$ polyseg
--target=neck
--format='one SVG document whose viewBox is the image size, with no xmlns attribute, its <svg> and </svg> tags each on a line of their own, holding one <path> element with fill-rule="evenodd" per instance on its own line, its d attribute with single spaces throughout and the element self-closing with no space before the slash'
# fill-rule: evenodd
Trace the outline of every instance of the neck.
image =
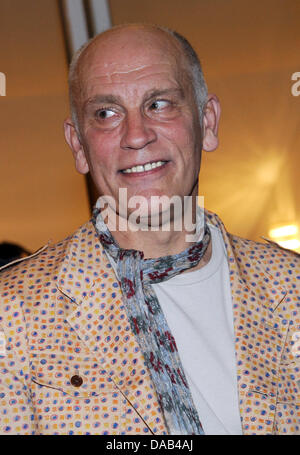
<svg viewBox="0 0 300 455">
<path fill-rule="evenodd" d="M 125 232 L 115 231 L 111 233 L 120 246 L 122 248 L 139 250 L 144 252 L 144 258 L 154 258 L 176 254 L 186 249 L 192 243 L 186 241 L 186 232 L 178 232 L 173 230 L 168 232 L 162 231 L 145 231 L 131 232 L 129 231 Z"/>
<path fill-rule="evenodd" d="M 145 259 L 152 258 L 157 258 L 177 254 L 185 250 L 187 247 L 192 245 L 192 243 L 186 241 L 186 233 L 170 231 L 171 232 L 125 232 L 115 231 L 111 233 L 121 248 L 132 249 L 143 251 Z M 204 255 L 198 264 L 191 269 L 187 269 L 184 273 L 188 273 L 190 271 L 200 269 L 208 263 L 212 254 L 212 243 L 211 240 Z"/>
<path fill-rule="evenodd" d="M 162 217 L 158 217 L 161 223 L 157 223 L 155 230 L 147 223 L 143 223 L 144 229 L 132 229 L 130 224 L 123 218 L 114 212 L 114 219 L 116 219 L 115 227 L 109 225 L 111 223 L 106 223 L 115 240 L 122 249 L 133 249 L 143 251 L 145 258 L 155 258 L 178 254 L 199 240 L 200 233 L 196 233 L 196 221 L 198 221 L 197 226 L 203 228 L 203 220 L 196 217 L 197 211 L 197 198 L 192 196 L 189 200 L 188 205 L 184 206 L 184 211 L 169 221 L 168 225 L 162 223 Z M 201 267 L 209 261 L 211 254 L 211 245 L 209 245 L 205 254 L 197 267 Z"/>
</svg>

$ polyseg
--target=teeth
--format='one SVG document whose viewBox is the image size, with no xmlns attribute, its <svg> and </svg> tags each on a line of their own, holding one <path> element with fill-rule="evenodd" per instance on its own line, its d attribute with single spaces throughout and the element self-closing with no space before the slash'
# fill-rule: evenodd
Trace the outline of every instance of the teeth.
<svg viewBox="0 0 300 455">
<path fill-rule="evenodd" d="M 142 165 L 135 166 L 131 168 L 129 168 L 123 171 L 123 173 L 137 173 L 151 170 L 152 169 L 162 166 L 165 162 L 166 161 L 156 161 L 158 162 L 149 163 Z"/>
</svg>

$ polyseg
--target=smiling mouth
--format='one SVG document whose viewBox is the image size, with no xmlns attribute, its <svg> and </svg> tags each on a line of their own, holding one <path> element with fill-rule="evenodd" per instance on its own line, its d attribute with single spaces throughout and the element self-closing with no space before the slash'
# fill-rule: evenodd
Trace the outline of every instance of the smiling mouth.
<svg viewBox="0 0 300 455">
<path fill-rule="evenodd" d="M 133 166 L 133 167 L 122 170 L 121 172 L 126 174 L 133 173 L 140 173 L 150 171 L 152 170 L 160 167 L 167 163 L 169 161 L 157 161 L 153 162 L 150 162 L 143 165 L 141 165 Z"/>
</svg>

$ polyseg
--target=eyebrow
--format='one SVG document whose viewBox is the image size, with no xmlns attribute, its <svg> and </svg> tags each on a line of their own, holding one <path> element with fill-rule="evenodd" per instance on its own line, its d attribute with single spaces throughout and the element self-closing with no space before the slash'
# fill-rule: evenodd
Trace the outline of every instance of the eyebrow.
<svg viewBox="0 0 300 455">
<path fill-rule="evenodd" d="M 144 100 L 145 101 L 148 99 L 154 98 L 160 96 L 166 95 L 170 95 L 175 94 L 180 96 L 180 98 L 184 98 L 184 92 L 181 87 L 180 89 L 178 86 L 178 88 L 158 89 L 151 90 L 145 93 Z"/>
<path fill-rule="evenodd" d="M 87 100 L 84 104 L 84 109 L 87 109 L 89 106 L 97 104 L 116 104 L 123 105 L 122 98 L 116 95 L 109 94 L 107 95 L 97 95 Z M 182 100 L 184 97 L 184 91 L 180 88 L 169 88 L 167 89 L 152 89 L 145 93 L 143 98 L 143 102 L 155 97 L 160 96 L 166 95 L 177 94 Z"/>
<path fill-rule="evenodd" d="M 97 95 L 87 100 L 84 104 L 84 109 L 88 108 L 90 105 L 97 104 L 121 104 L 122 102 L 120 97 L 113 95 Z"/>
</svg>

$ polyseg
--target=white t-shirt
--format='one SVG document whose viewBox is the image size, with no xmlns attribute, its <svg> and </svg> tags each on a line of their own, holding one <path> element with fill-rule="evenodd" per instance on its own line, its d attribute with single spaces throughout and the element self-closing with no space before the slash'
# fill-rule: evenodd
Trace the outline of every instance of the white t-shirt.
<svg viewBox="0 0 300 455">
<path fill-rule="evenodd" d="M 179 354 L 196 408 L 205 434 L 210 435 L 237 435 L 242 433 L 238 404 L 237 379 L 235 358 L 232 301 L 230 289 L 229 274 L 225 247 L 221 233 L 217 228 L 209 224 L 212 236 L 212 255 L 210 261 L 205 266 L 198 270 L 184 273 L 176 276 L 167 281 L 152 285 L 155 291 L 172 334 L 175 339 Z M 109 256 L 112 265 L 115 270 L 114 260 Z"/>
</svg>

